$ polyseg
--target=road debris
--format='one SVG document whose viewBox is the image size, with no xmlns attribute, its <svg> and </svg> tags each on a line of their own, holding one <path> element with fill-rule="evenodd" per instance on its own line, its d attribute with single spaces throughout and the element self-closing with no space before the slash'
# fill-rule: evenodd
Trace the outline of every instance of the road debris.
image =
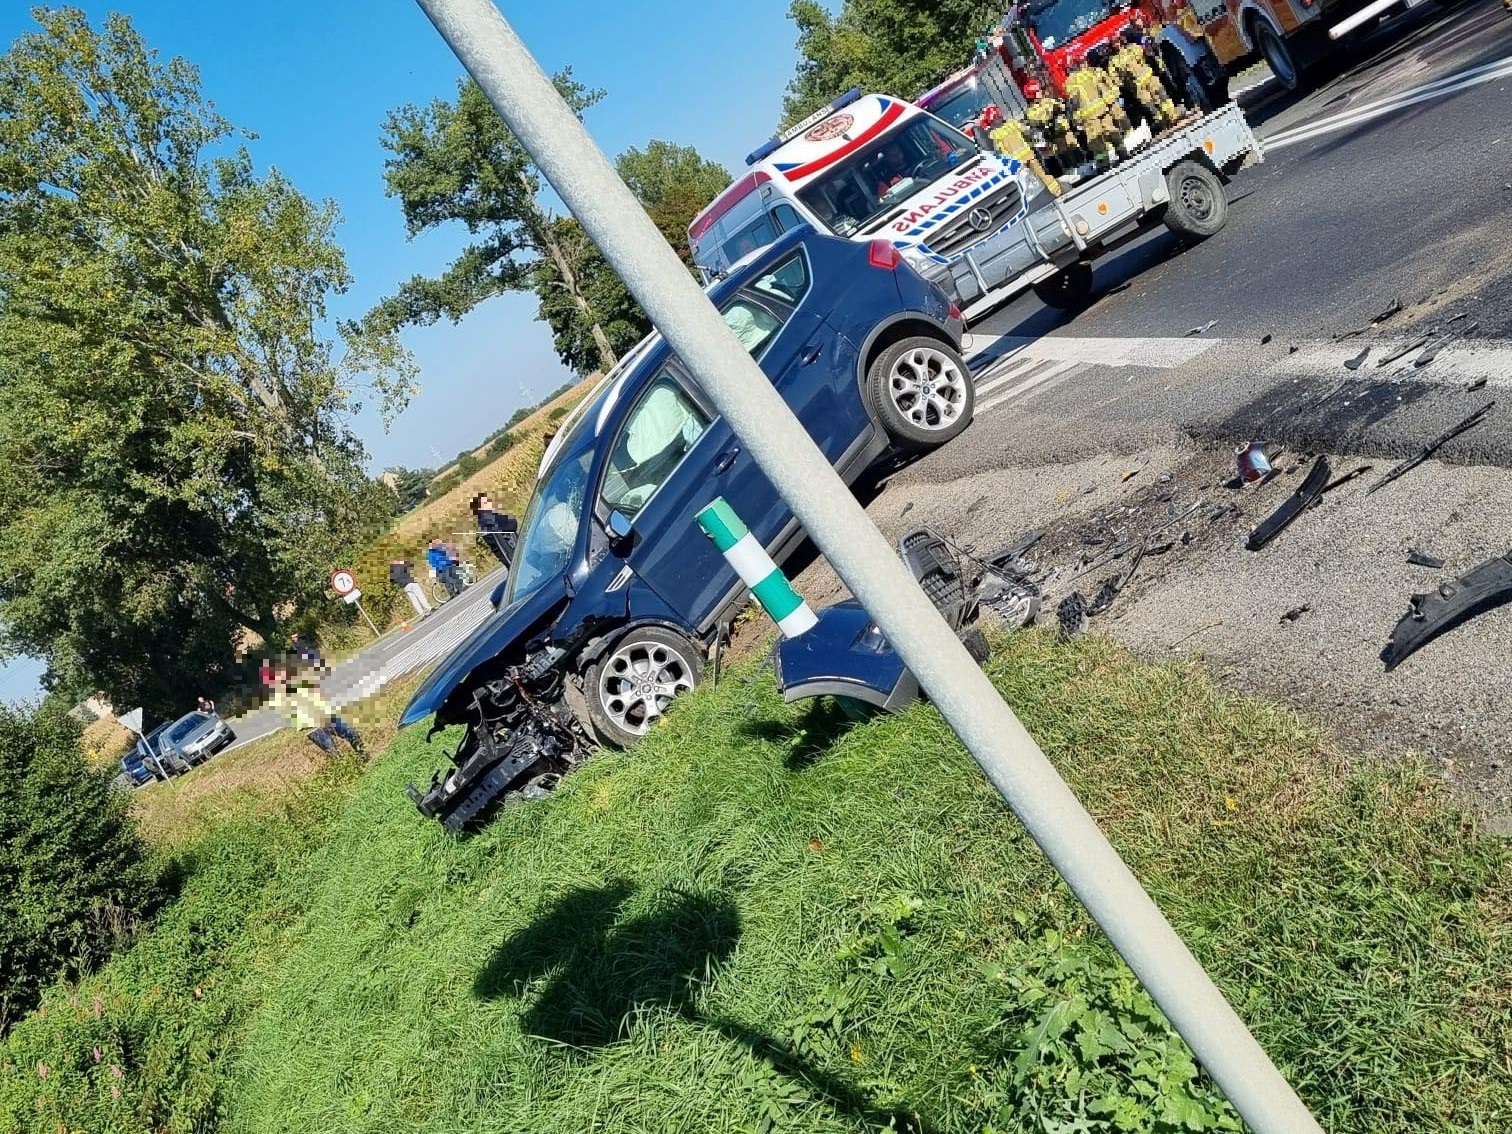
<svg viewBox="0 0 1512 1134">
<path fill-rule="evenodd" d="M 1401 348 L 1388 354 L 1377 361 L 1377 367 L 1383 367 L 1425 347 L 1433 337 L 1433 332 L 1419 338 L 1409 345 Z"/>
<path fill-rule="evenodd" d="M 1344 366 L 1350 370 L 1357 370 L 1364 362 L 1370 353 L 1371 348 L 1368 344 L 1358 355 L 1344 362 Z"/>
<path fill-rule="evenodd" d="M 1310 612 L 1311 608 L 1309 604 L 1303 604 L 1290 609 L 1281 615 L 1279 620 L 1281 624 L 1293 624 L 1300 620 L 1304 615 Z"/>
<path fill-rule="evenodd" d="M 1444 568 L 1445 560 L 1414 548 L 1409 548 L 1406 557 L 1408 563 L 1414 565 L 1432 569 Z"/>
<path fill-rule="evenodd" d="M 1216 326 L 1218 321 L 1216 319 L 1210 321 L 1204 325 L 1191 328 L 1187 331 L 1183 337 L 1191 337 L 1204 334 Z"/>
<path fill-rule="evenodd" d="M 1326 456 L 1319 454 L 1304 481 L 1286 501 L 1251 532 L 1245 547 L 1251 551 L 1259 551 L 1305 510 L 1321 498 L 1330 477 L 1330 467 Z"/>
<path fill-rule="evenodd" d="M 1084 632 L 1089 625 L 1088 603 L 1085 597 L 1078 591 L 1073 591 L 1063 599 L 1057 608 L 1058 635 L 1061 641 L 1065 641 Z"/>
<path fill-rule="evenodd" d="M 1364 464 L 1330 481 L 1322 490 L 1320 497 L 1372 470 L 1373 465 Z"/>
<path fill-rule="evenodd" d="M 1420 453 L 1400 463 L 1392 468 L 1367 490 L 1368 495 L 1415 468 L 1431 456 L 1447 442 L 1481 423 L 1496 403 L 1493 399 L 1426 445 Z"/>
<path fill-rule="evenodd" d="M 1413 363 L 1414 368 L 1420 369 L 1431 363 L 1447 343 L 1447 339 L 1438 341 L 1440 342 L 1428 345 Z"/>
<path fill-rule="evenodd" d="M 1176 641 L 1170 644 L 1169 648 L 1173 650 L 1198 635 L 1207 631 L 1224 625 L 1223 620 L 1218 620 L 1199 627 L 1189 633 Z"/>
<path fill-rule="evenodd" d="M 1454 323 L 1458 321 L 1469 317 L 1467 312 L 1462 312 L 1452 316 L 1446 321 L 1446 325 Z"/>
<path fill-rule="evenodd" d="M 1271 342 L 1273 337 L 1271 333 L 1265 333 L 1259 341 L 1259 345 L 1264 346 Z"/>
<path fill-rule="evenodd" d="M 1388 673 L 1406 658 L 1439 636 L 1478 615 L 1512 601 L 1512 551 L 1479 565 L 1452 582 L 1443 583 L 1433 593 L 1411 595 L 1409 611 L 1399 620 L 1380 656 Z"/>
<path fill-rule="evenodd" d="M 1136 468 L 1129 470 L 1122 474 L 1121 479 L 1121 483 L 1126 483 L 1139 474 L 1141 470 Z"/>
<path fill-rule="evenodd" d="M 1388 307 L 1372 318 L 1371 325 L 1378 325 L 1393 317 L 1403 310 L 1403 304 L 1400 298 L 1395 298 Z"/>
<path fill-rule="evenodd" d="M 1254 483 L 1272 472 L 1272 465 L 1264 450 L 1264 442 L 1252 441 L 1235 448 L 1236 465 L 1239 478 L 1245 483 Z"/>
<path fill-rule="evenodd" d="M 1466 392 L 1474 392 L 1486 386 L 1488 381 L 1487 377 L 1481 377 L 1471 381 L 1466 387 Z"/>
</svg>

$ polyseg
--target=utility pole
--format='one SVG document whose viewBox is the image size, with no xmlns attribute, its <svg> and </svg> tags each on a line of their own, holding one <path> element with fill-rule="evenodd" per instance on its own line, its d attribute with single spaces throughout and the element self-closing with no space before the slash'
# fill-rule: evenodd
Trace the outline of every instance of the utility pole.
<svg viewBox="0 0 1512 1134">
<path fill-rule="evenodd" d="M 981 767 L 1239 1112 L 1256 1134 L 1322 1134 L 1317 1123 L 920 588 L 752 358 L 739 343 L 491 0 L 416 0 L 710 398 L 810 535 L 889 641 Z"/>
</svg>

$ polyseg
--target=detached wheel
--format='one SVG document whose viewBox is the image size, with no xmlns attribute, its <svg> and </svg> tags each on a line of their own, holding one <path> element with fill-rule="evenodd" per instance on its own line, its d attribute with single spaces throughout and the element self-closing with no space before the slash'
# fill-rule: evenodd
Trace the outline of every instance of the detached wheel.
<svg viewBox="0 0 1512 1134">
<path fill-rule="evenodd" d="M 1287 42 L 1268 20 L 1257 18 L 1254 24 L 1253 41 L 1279 83 L 1289 92 L 1296 93 L 1302 90 L 1304 83 L 1304 71 Z"/>
<path fill-rule="evenodd" d="M 1228 205 L 1222 181 L 1218 174 L 1202 163 L 1189 159 L 1178 163 L 1166 175 L 1170 200 L 1164 218 L 1165 225 L 1175 234 L 1194 240 L 1203 240 L 1219 232 L 1226 223 Z"/>
<path fill-rule="evenodd" d="M 866 394 L 879 420 L 897 448 L 922 449 L 939 446 L 959 435 L 970 423 L 974 410 L 974 384 L 968 367 L 958 352 L 945 342 L 921 335 L 894 343 L 877 356 L 867 374 Z"/>
<path fill-rule="evenodd" d="M 1078 261 L 1057 274 L 1032 285 L 1033 293 L 1047 306 L 1063 310 L 1076 310 L 1086 305 L 1090 297 L 1093 284 L 1093 270 L 1090 264 Z"/>
<path fill-rule="evenodd" d="M 646 626 L 629 629 L 588 671 L 585 691 L 593 727 L 603 742 L 626 748 L 648 732 L 676 697 L 695 688 L 701 683 L 703 668 L 701 652 L 687 636 L 665 627 Z"/>
</svg>

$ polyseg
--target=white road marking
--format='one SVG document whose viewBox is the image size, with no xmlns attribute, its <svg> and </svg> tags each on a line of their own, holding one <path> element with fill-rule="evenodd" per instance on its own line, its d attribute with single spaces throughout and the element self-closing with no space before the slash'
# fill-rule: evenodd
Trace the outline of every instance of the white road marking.
<svg viewBox="0 0 1512 1134">
<path fill-rule="evenodd" d="M 1265 150 L 1276 150 L 1304 142 L 1329 133 L 1349 128 L 1422 102 L 1444 97 L 1512 74 L 1512 57 L 1478 66 L 1320 120 L 1277 132 L 1272 136 L 1260 138 Z"/>
<path fill-rule="evenodd" d="M 1407 380 L 1435 385 L 1458 385 L 1485 378 L 1488 386 L 1512 386 L 1512 342 L 1505 340 L 1469 340 L 1459 343 L 1449 341 L 1426 366 L 1413 366 L 1420 354 L 1437 340 L 1431 338 L 1426 346 L 1412 351 L 1383 366 L 1381 360 L 1418 341 L 1414 338 L 1365 340 L 1354 338 L 1338 342 L 1316 343 L 1278 361 L 1270 371 L 1294 377 L 1341 381 L 1347 378 L 1363 381 Z M 1368 344 L 1370 351 L 1358 368 L 1350 372 L 1343 363 L 1358 356 Z"/>
<path fill-rule="evenodd" d="M 993 367 L 986 372 L 977 380 L 976 391 L 979 396 L 989 393 L 1007 383 L 1023 377 L 1030 371 L 1043 364 L 1044 360 L 1035 359 L 1013 358 L 1010 365 L 1001 368 Z"/>
<path fill-rule="evenodd" d="M 990 349 L 994 353 L 993 365 L 1006 355 L 1043 361 L 1070 361 L 1110 366 L 1138 366 L 1170 370 L 1183 365 L 1222 343 L 1222 339 L 1199 337 L 1074 337 L 1052 336 L 1038 338 L 974 335 L 971 343 L 974 359 Z"/>
<path fill-rule="evenodd" d="M 1068 360 L 1054 363 L 1029 377 L 1012 388 L 979 404 L 976 409 L 976 413 L 985 413 L 1012 400 L 1038 392 L 1045 384 L 1081 366 L 1077 361 Z"/>
</svg>

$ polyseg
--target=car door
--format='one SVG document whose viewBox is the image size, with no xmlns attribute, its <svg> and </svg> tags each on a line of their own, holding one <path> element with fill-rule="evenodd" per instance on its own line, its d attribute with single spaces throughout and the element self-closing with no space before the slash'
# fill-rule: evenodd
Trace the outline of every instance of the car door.
<svg viewBox="0 0 1512 1134">
<path fill-rule="evenodd" d="M 698 526 L 695 514 L 721 495 L 754 531 L 773 528 L 784 514 L 775 490 L 678 364 L 665 365 L 622 419 L 611 440 L 597 490 L 596 510 L 603 522 L 616 510 L 630 521 L 630 533 L 620 554 L 628 566 L 689 626 L 702 630 L 717 612 L 724 598 L 738 586 L 738 578 Z"/>
<path fill-rule="evenodd" d="M 871 424 L 856 391 L 857 346 L 849 338 L 839 333 L 815 311 L 813 275 L 806 251 L 801 247 L 754 280 L 725 310 L 727 323 L 742 308 L 764 308 L 781 314 L 784 323 L 759 357 L 765 373 L 832 465 L 838 464 Z"/>
</svg>

